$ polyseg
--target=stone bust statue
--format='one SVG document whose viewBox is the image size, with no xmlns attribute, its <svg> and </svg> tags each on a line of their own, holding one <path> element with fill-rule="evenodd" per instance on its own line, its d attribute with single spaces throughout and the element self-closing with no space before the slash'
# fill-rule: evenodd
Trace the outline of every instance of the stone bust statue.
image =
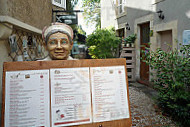
<svg viewBox="0 0 190 127">
<path fill-rule="evenodd" d="M 49 53 L 49 57 L 48 57 L 43 60 L 69 60 L 73 58 L 69 56 L 71 50 L 73 46 L 73 31 L 71 27 L 65 24 L 61 23 L 53 23 L 49 26 L 44 28 L 42 34 L 43 40 L 44 40 L 46 44 L 46 48 Z"/>
</svg>

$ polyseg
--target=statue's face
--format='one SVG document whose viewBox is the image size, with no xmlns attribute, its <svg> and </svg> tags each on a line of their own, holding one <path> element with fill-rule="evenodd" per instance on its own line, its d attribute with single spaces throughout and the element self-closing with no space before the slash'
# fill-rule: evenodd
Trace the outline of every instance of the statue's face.
<svg viewBox="0 0 190 127">
<path fill-rule="evenodd" d="M 58 33 L 60 32 L 56 33 L 55 33 L 51 35 L 50 36 L 47 43 L 47 49 L 51 58 L 51 59 L 56 60 L 66 60 L 69 56 L 71 48 L 72 50 L 73 43 L 69 41 L 69 39 L 67 35 L 63 33 Z"/>
</svg>

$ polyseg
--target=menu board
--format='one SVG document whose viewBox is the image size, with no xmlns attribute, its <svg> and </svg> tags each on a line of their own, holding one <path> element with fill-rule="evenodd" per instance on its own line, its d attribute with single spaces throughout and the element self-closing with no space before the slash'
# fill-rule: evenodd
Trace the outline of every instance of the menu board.
<svg viewBox="0 0 190 127">
<path fill-rule="evenodd" d="M 12 71 L 6 72 L 6 93 L 7 93 L 5 97 L 5 127 L 30 127 L 34 126 L 45 127 L 49 127 L 50 122 L 49 103 L 49 70 L 33 70 L 29 71 Z"/>
<path fill-rule="evenodd" d="M 93 114 L 93 121 L 95 122 L 99 122 L 115 120 L 126 118 L 129 118 L 129 111 L 127 97 L 126 81 L 125 74 L 125 70 L 124 66 L 114 66 L 110 67 L 91 67 L 90 70 L 91 74 L 92 94 Z"/>
<path fill-rule="evenodd" d="M 111 59 L 109 60 L 83 60 L 75 61 L 77 60 L 65 61 L 46 61 L 24 62 L 9 62 L 4 64 L 3 79 L 3 93 L 2 116 L 1 126 L 8 127 L 56 127 L 67 126 L 90 127 L 104 126 L 115 127 L 130 127 L 132 123 L 131 121 L 129 103 L 128 101 L 129 97 L 127 86 L 126 69 L 126 59 Z"/>
<path fill-rule="evenodd" d="M 90 123 L 92 122 L 91 113 L 91 95 L 90 91 L 89 72 L 89 68 L 66 68 L 62 69 L 50 69 L 51 81 L 51 97 L 52 111 L 51 109 L 52 117 L 52 126 L 62 126 L 77 125 L 86 123 Z"/>
</svg>

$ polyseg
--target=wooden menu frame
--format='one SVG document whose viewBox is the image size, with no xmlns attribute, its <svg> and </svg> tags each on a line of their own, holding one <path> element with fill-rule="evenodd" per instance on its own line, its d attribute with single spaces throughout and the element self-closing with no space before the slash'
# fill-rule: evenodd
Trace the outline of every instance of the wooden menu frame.
<svg viewBox="0 0 190 127">
<path fill-rule="evenodd" d="M 5 62 L 3 68 L 3 74 L 2 91 L 3 95 L 2 96 L 2 113 L 1 126 L 4 127 L 4 123 L 5 107 L 5 83 L 6 71 L 11 71 L 30 70 L 40 70 L 54 68 L 67 68 L 86 67 L 94 67 L 113 66 L 119 66 L 123 65 L 126 69 L 126 59 L 124 58 L 118 58 L 116 59 L 93 59 L 75 60 L 63 60 L 57 61 L 59 60 L 53 61 L 33 61 L 15 62 Z M 125 68 L 126 75 L 127 93 L 128 104 L 129 110 L 129 118 L 127 118 L 119 120 L 110 121 L 93 123 L 87 124 L 71 126 L 74 127 L 131 127 L 132 125 L 131 114 L 130 107 L 129 94 L 128 81 L 127 72 Z"/>
</svg>

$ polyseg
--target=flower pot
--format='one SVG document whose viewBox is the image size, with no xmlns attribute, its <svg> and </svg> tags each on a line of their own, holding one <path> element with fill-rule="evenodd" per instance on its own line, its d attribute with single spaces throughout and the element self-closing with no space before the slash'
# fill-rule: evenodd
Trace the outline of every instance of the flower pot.
<svg viewBox="0 0 190 127">
<path fill-rule="evenodd" d="M 130 47 L 130 44 L 128 43 L 127 42 L 126 47 Z"/>
<path fill-rule="evenodd" d="M 135 44 L 133 43 L 131 43 L 131 47 L 135 47 Z"/>
</svg>

